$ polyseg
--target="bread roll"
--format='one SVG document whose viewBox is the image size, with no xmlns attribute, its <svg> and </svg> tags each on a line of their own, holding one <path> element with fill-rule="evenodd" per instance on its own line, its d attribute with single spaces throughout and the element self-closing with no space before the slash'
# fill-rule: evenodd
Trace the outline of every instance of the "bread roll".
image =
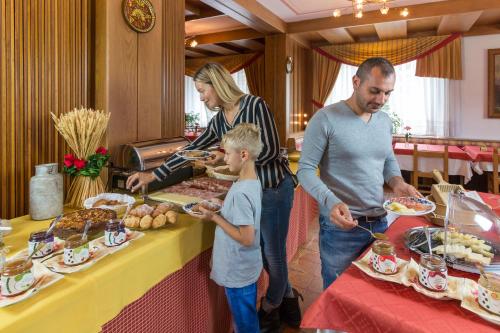
<svg viewBox="0 0 500 333">
<path fill-rule="evenodd" d="M 167 220 L 166 216 L 164 214 L 160 214 L 153 219 L 152 226 L 154 229 L 159 228 L 165 225 L 165 224 Z"/>
<path fill-rule="evenodd" d="M 147 215 L 143 217 L 142 217 L 139 225 L 141 229 L 149 229 L 151 227 L 153 219 L 151 215 Z"/>
<path fill-rule="evenodd" d="M 126 217 L 124 221 L 126 227 L 133 228 L 138 228 L 140 223 L 140 218 L 136 216 L 132 216 L 130 215 Z"/>
<path fill-rule="evenodd" d="M 168 222 L 172 224 L 175 224 L 177 222 L 177 218 L 178 216 L 177 212 L 173 211 L 168 211 L 165 215 Z"/>
</svg>

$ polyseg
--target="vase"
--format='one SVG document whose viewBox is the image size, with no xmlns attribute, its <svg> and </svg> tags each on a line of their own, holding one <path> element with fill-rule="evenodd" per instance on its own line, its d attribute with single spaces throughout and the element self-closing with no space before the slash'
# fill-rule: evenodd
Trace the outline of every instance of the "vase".
<svg viewBox="0 0 500 333">
<path fill-rule="evenodd" d="M 100 177 L 93 178 L 85 176 L 76 176 L 72 181 L 68 193 L 67 197 L 66 202 L 70 207 L 77 208 L 83 208 L 84 201 L 88 198 L 96 196 L 104 192 L 104 185 Z"/>
<path fill-rule="evenodd" d="M 29 194 L 29 211 L 30 215 L 33 220 L 46 220 L 62 214 L 63 210 L 63 176 L 58 171 L 58 163 L 52 163 L 48 164 L 35 165 L 35 175 L 30 179 Z"/>
</svg>

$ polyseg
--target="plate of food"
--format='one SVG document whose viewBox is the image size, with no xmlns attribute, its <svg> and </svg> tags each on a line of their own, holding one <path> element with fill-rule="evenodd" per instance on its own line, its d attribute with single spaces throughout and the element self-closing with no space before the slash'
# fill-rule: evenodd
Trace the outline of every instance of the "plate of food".
<svg viewBox="0 0 500 333">
<path fill-rule="evenodd" d="M 183 150 L 176 152 L 176 155 L 183 158 L 187 160 L 198 160 L 207 158 L 210 156 L 210 152 L 202 150 Z"/>
<path fill-rule="evenodd" d="M 97 208 L 101 208 L 114 210 L 118 214 L 123 214 L 126 210 L 127 206 L 135 204 L 135 199 L 129 195 L 116 193 L 102 193 L 94 197 L 89 198 L 84 201 L 84 209 Z"/>
<path fill-rule="evenodd" d="M 221 211 L 222 206 L 214 202 L 208 200 L 204 200 L 200 202 L 197 202 L 189 203 L 183 206 L 183 210 L 187 213 L 196 214 L 200 215 L 201 214 L 200 207 L 202 207 L 213 212 L 213 213 L 217 213 Z"/>
<path fill-rule="evenodd" d="M 419 216 L 428 214 L 432 212 L 436 209 L 435 203 L 431 201 L 424 198 L 410 197 L 399 197 L 395 198 L 392 198 L 384 202 L 383 207 L 386 211 L 402 216 Z"/>
<path fill-rule="evenodd" d="M 212 176 L 217 179 L 219 179 L 231 181 L 236 181 L 239 177 L 239 173 L 237 172 L 230 171 L 229 166 L 225 165 L 223 166 L 219 166 L 213 169 L 212 172 Z"/>
</svg>

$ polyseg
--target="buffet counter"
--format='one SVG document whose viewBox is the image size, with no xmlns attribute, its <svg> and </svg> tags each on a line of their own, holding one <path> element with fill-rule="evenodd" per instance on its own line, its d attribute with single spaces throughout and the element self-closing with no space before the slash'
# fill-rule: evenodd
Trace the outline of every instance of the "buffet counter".
<svg viewBox="0 0 500 333">
<path fill-rule="evenodd" d="M 0 309 L 0 332 L 52 332 L 57 331 L 86 332 L 139 332 L 152 331 L 175 332 L 229 332 L 231 328 L 231 318 L 226 303 L 224 291 L 209 279 L 211 250 L 215 227 L 214 223 L 201 221 L 180 213 L 178 222 L 163 229 L 146 231 L 144 237 L 133 241 L 125 248 L 104 258 L 86 270 L 68 275 L 24 301 Z M 307 240 L 307 224 L 313 220 L 317 214 L 316 202 L 301 188 L 297 187 L 290 222 L 287 250 L 289 260 L 293 257 L 299 246 Z M 33 221 L 27 216 L 11 220 L 13 232 L 5 237 L 6 244 L 12 246 L 11 255 L 26 247 L 30 233 L 47 227 L 50 221 Z M 259 285 L 259 290 L 263 290 L 268 280 L 263 273 Z"/>
</svg>

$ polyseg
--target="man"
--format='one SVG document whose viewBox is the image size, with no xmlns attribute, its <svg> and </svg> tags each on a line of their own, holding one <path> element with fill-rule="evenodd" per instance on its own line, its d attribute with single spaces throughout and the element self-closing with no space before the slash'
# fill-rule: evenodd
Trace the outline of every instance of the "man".
<svg viewBox="0 0 500 333">
<path fill-rule="evenodd" d="M 387 114 L 379 111 L 387 101 L 395 85 L 395 72 L 391 63 L 383 58 L 369 58 L 361 64 L 352 80 L 354 92 L 349 99 L 323 108 L 314 115 L 307 126 L 298 172 L 299 181 L 305 190 L 317 200 L 320 206 L 320 254 L 322 266 L 323 286 L 325 290 L 362 252 L 373 240 L 368 232 L 356 227 L 357 223 L 375 232 L 384 232 L 387 228 L 386 213 L 382 207 L 384 199 L 383 186 L 386 182 L 397 196 L 421 196 L 414 187 L 404 182 L 392 149 L 391 121 Z M 319 165 L 320 177 L 315 174 Z"/>
</svg>

